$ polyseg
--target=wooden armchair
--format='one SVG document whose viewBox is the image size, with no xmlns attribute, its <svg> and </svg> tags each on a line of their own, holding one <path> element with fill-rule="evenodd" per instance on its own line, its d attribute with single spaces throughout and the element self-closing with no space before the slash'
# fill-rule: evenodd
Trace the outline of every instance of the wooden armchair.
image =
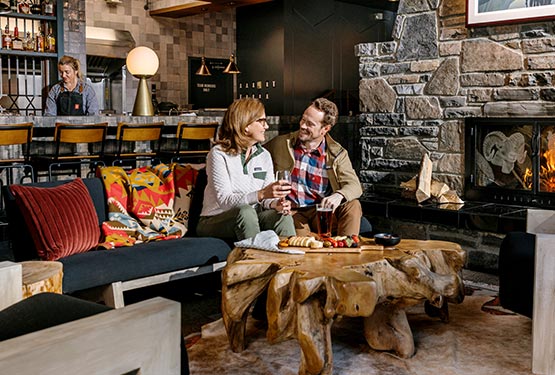
<svg viewBox="0 0 555 375">
<path fill-rule="evenodd" d="M 30 323 L 40 329 L 36 331 L 18 336 L 0 330 L 0 362 L 2 374 L 11 375 L 42 374 L 40 375 L 107 374 L 135 374 L 148 375 L 189 373 L 187 369 L 180 370 L 181 323 L 181 313 L 179 303 L 161 298 L 155 298 L 115 310 L 90 302 L 80 300 L 70 296 L 46 293 L 36 295 L 21 301 L 21 264 L 0 261 L 0 310 L 0 329 L 3 319 L 8 332 L 18 319 L 8 319 L 11 313 L 19 315 L 19 320 L 23 317 L 36 321 L 30 322 L 25 321 L 25 330 Z M 71 316 L 64 322 L 59 312 L 48 318 L 48 311 L 41 311 L 45 306 L 55 307 Z M 54 325 L 39 321 L 45 319 L 55 320 Z M 82 313 L 91 306 L 92 313 Z"/>
</svg>

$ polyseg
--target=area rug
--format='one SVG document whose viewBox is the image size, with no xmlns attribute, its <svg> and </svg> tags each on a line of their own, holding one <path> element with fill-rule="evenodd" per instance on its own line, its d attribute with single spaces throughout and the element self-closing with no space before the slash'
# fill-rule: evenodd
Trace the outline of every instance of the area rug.
<svg viewBox="0 0 555 375">
<path fill-rule="evenodd" d="M 531 319 L 519 315 L 507 314 L 497 315 L 482 311 L 481 307 L 493 298 L 490 296 L 475 295 L 467 296 L 461 305 L 449 304 L 450 322 L 445 323 L 426 315 L 422 307 L 414 307 L 407 314 L 415 340 L 416 354 L 410 359 L 401 359 L 390 353 L 371 350 L 362 335 L 362 320 L 358 318 L 344 318 L 336 321 L 332 328 L 334 374 L 345 375 L 436 375 L 492 375 L 496 374 L 513 375 L 531 375 Z M 217 374 L 290 375 L 297 374 L 300 360 L 300 349 L 295 339 L 271 345 L 265 339 L 265 326 L 250 317 L 247 326 L 248 349 L 240 353 L 233 353 L 229 348 L 222 319 L 203 326 L 200 338 L 192 341 L 188 349 L 191 375 Z"/>
</svg>

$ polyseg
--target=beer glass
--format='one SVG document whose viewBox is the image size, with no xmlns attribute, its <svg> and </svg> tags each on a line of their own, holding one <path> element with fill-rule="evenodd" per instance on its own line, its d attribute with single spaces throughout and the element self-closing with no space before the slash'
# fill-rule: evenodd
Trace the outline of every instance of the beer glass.
<svg viewBox="0 0 555 375">
<path fill-rule="evenodd" d="M 332 221 L 333 213 L 332 208 L 325 207 L 321 204 L 316 204 L 317 224 L 317 230 L 319 237 L 331 237 Z"/>
</svg>

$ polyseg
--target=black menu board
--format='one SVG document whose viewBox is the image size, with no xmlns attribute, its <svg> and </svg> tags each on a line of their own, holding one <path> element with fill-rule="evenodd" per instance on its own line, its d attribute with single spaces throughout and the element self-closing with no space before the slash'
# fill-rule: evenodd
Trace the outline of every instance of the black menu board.
<svg viewBox="0 0 555 375">
<path fill-rule="evenodd" d="M 228 59 L 205 58 L 205 60 L 211 75 L 209 76 L 201 76 L 195 74 L 201 65 L 201 58 L 197 57 L 189 57 L 189 104 L 192 104 L 192 109 L 211 108 L 227 108 L 233 100 L 233 74 L 222 73 L 229 61 Z"/>
</svg>

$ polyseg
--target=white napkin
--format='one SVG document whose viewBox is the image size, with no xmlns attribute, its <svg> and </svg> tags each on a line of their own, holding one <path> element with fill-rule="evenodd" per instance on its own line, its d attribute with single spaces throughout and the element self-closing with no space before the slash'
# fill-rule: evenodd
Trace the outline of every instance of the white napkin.
<svg viewBox="0 0 555 375">
<path fill-rule="evenodd" d="M 267 230 L 259 233 L 253 237 L 236 242 L 233 244 L 237 247 L 246 248 L 252 248 L 262 250 L 285 253 L 294 254 L 304 254 L 305 252 L 301 250 L 281 249 L 277 246 L 279 241 L 278 235 L 272 230 Z"/>
</svg>

